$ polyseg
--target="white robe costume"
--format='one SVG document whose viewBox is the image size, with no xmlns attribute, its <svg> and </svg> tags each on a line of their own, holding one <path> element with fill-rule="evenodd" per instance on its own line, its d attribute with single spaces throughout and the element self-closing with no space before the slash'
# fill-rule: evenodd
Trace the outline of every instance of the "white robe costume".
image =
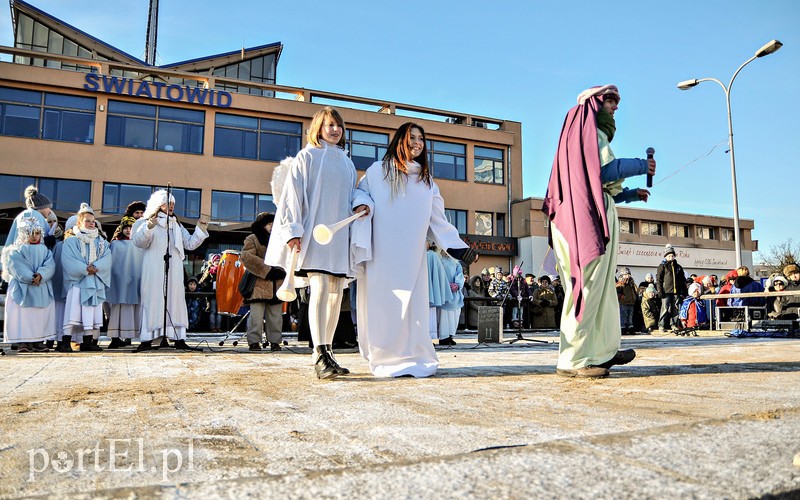
<svg viewBox="0 0 800 500">
<path fill-rule="evenodd" d="M 27 343 L 53 339 L 56 332 L 52 285 L 51 281 L 55 271 L 55 264 L 52 254 L 44 244 L 21 244 L 3 248 L 3 279 L 9 282 L 6 298 L 4 320 L 4 342 L 9 343 Z M 35 272 L 42 276 L 40 285 L 33 285 L 31 281 Z"/>
<path fill-rule="evenodd" d="M 384 177 L 381 161 L 368 168 L 358 187 L 370 195 L 375 204 L 372 213 L 372 259 L 365 263 L 364 276 L 358 280 L 357 293 L 358 335 L 361 354 L 368 361 L 372 374 L 381 377 L 395 377 L 405 375 L 424 377 L 433 375 L 437 370 L 439 362 L 429 334 L 429 297 L 425 243 L 426 237 L 445 249 L 459 249 L 468 247 L 459 237 L 458 232 L 446 219 L 443 200 L 434 181 L 429 188 L 424 182 L 416 182 L 421 168 L 417 163 L 408 164 L 409 176 L 403 187 L 393 198 L 391 186 Z"/>
<path fill-rule="evenodd" d="M 302 247 L 295 270 L 303 276 L 309 271 L 319 271 L 341 277 L 353 277 L 349 248 L 349 232 L 343 229 L 335 233 L 331 242 L 326 245 L 319 245 L 312 237 L 313 228 L 318 224 L 332 224 L 353 215 L 352 208 L 362 204 L 371 206 L 372 202 L 363 192 L 356 190 L 356 169 L 344 150 L 321 141 L 321 148 L 308 144 L 293 160 L 278 200 L 273 229 L 265 257 L 265 263 L 288 271 L 292 257 L 286 242 L 294 238 L 302 238 Z M 295 282 L 298 288 L 306 286 L 305 280 L 299 279 Z"/>
<path fill-rule="evenodd" d="M 141 285 L 141 326 L 139 334 L 140 341 L 151 341 L 164 335 L 164 257 L 167 245 L 167 216 L 163 212 L 158 214 L 157 224 L 151 229 L 147 227 L 147 213 L 133 225 L 131 237 L 135 245 L 143 250 Z M 209 235 L 198 226 L 192 235 L 172 216 L 169 225 L 171 229 L 170 242 L 170 261 L 167 306 L 168 315 L 166 336 L 173 340 L 185 340 L 188 326 L 188 315 L 185 297 L 183 271 L 184 250 L 195 250 Z"/>
<path fill-rule="evenodd" d="M 141 328 L 140 285 L 142 274 L 143 251 L 130 240 L 117 239 L 111 242 L 112 263 L 111 276 L 112 285 L 107 292 L 107 302 L 109 309 L 108 337 L 113 338 L 131 339 L 137 336 Z"/>
<path fill-rule="evenodd" d="M 75 334 L 92 335 L 95 339 L 99 337 L 99 330 L 103 321 L 102 304 L 105 300 L 107 287 L 111 286 L 111 256 L 108 243 L 98 234 L 90 243 L 85 243 L 77 236 L 72 236 L 65 239 L 62 249 L 61 262 L 63 273 L 63 287 L 67 291 L 63 324 L 63 334 L 73 336 L 73 341 L 82 342 Z M 96 274 L 90 275 L 87 270 L 88 264 L 93 264 L 98 270 Z M 90 245 L 94 247 L 95 257 L 93 260 Z M 72 231 L 79 231 L 76 226 Z"/>
</svg>

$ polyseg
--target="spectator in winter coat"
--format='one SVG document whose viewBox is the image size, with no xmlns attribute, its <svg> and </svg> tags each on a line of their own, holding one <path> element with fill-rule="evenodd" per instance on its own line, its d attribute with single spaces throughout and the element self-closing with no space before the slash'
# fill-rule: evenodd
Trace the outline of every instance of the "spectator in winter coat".
<svg viewBox="0 0 800 500">
<path fill-rule="evenodd" d="M 660 330 L 665 331 L 675 328 L 680 328 L 681 326 L 678 316 L 678 304 L 680 304 L 681 298 L 687 295 L 687 289 L 685 273 L 682 267 L 675 258 L 676 254 L 672 245 L 667 244 L 665 248 L 664 259 L 657 269 L 656 282 L 657 290 L 662 302 L 660 321 Z"/>
<path fill-rule="evenodd" d="M 781 319 L 797 319 L 800 315 L 800 294 L 793 296 L 786 296 L 778 297 L 774 304 L 774 308 L 777 312 L 777 316 Z M 783 273 L 786 278 L 787 283 L 785 287 L 785 291 L 800 291 L 800 267 L 796 264 L 789 264 L 783 268 Z M 776 291 L 780 291 L 776 287 Z"/>
<path fill-rule="evenodd" d="M 642 298 L 642 305 L 641 305 L 645 329 L 647 332 L 657 329 L 658 325 L 658 321 L 660 314 L 660 306 L 661 304 L 657 296 L 657 292 L 655 286 L 652 284 L 646 288 Z"/>
<path fill-rule="evenodd" d="M 746 293 L 763 292 L 764 288 L 759 281 L 756 281 L 751 278 L 749 269 L 744 265 L 736 269 L 738 277 L 733 282 L 730 292 L 731 294 L 740 293 Z M 761 297 L 749 297 L 747 298 L 732 298 L 728 300 L 728 306 L 744 306 L 763 307 L 765 304 L 765 298 Z"/>
<path fill-rule="evenodd" d="M 620 313 L 620 322 L 622 334 L 635 334 L 633 326 L 633 311 L 637 295 L 637 289 L 629 269 L 627 268 L 622 268 L 620 276 L 616 284 L 616 292 L 618 297 Z"/>
<path fill-rule="evenodd" d="M 680 318 L 684 328 L 694 328 L 702 326 L 708 323 L 708 315 L 705 302 L 699 299 L 702 292 L 702 285 L 695 283 L 689 287 L 690 296 L 683 301 L 680 312 Z"/>
</svg>

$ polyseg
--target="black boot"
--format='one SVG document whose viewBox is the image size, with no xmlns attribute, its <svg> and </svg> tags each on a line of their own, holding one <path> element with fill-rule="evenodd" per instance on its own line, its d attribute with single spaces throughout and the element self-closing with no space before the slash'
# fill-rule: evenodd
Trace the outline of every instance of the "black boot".
<svg viewBox="0 0 800 500">
<path fill-rule="evenodd" d="M 315 365 L 315 369 L 318 379 L 326 379 L 335 377 L 339 375 L 334 365 L 334 362 L 328 350 L 331 346 L 321 345 L 315 348 L 317 355 Z"/>
<path fill-rule="evenodd" d="M 338 376 L 339 375 L 346 375 L 350 373 L 350 370 L 339 365 L 334 356 L 333 350 L 331 345 L 324 345 L 330 358 L 332 366 L 333 366 Z"/>
<path fill-rule="evenodd" d="M 84 335 L 82 339 L 83 340 L 80 346 L 80 351 L 85 352 L 96 352 L 104 350 L 97 345 L 94 344 L 93 340 L 94 340 L 92 335 Z"/>
<path fill-rule="evenodd" d="M 260 351 L 262 350 L 260 345 L 257 341 L 256 343 L 253 343 L 249 344 L 249 351 Z"/>
<path fill-rule="evenodd" d="M 71 335 L 64 335 L 61 341 L 58 341 L 57 347 L 55 349 L 56 352 L 69 353 L 73 351 L 71 344 Z"/>
<path fill-rule="evenodd" d="M 135 352 L 140 352 L 149 351 L 154 349 L 152 346 L 152 341 L 142 341 L 137 347 L 134 351 Z"/>
<path fill-rule="evenodd" d="M 45 342 L 45 346 L 49 349 L 53 349 L 54 347 L 54 340 L 48 340 Z"/>
<path fill-rule="evenodd" d="M 183 339 L 179 339 L 174 341 L 174 348 L 177 349 L 192 351 L 201 351 L 202 353 L 202 348 L 196 347 L 191 347 L 185 343 L 187 342 Z"/>
<path fill-rule="evenodd" d="M 111 341 L 107 348 L 110 349 L 122 348 L 125 345 L 121 338 L 115 337 L 114 336 Z"/>
</svg>

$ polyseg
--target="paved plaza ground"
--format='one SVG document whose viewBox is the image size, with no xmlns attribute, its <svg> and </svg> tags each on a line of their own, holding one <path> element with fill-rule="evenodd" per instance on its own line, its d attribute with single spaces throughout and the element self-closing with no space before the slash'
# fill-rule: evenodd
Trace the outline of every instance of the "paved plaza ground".
<svg viewBox="0 0 800 500">
<path fill-rule="evenodd" d="M 314 377 L 309 348 L 292 337 L 282 352 L 249 353 L 245 344 L 218 346 L 219 337 L 197 335 L 190 344 L 205 340 L 215 352 L 189 353 L 168 350 L 139 354 L 123 351 L 64 354 L 9 354 L 0 358 L 0 498 L 31 496 L 126 498 L 148 497 L 241 498 L 704 498 L 800 497 L 800 338 L 734 339 L 712 331 L 693 337 L 641 335 L 623 338 L 623 346 L 637 349 L 638 357 L 632 364 L 612 369 L 612 377 L 602 380 L 565 379 L 556 375 L 557 332 L 528 334 L 547 343 L 478 345 L 474 334 L 459 334 L 456 347 L 438 350 L 442 365 L 436 376 L 428 379 L 375 379 L 357 352 L 340 352 L 337 359 L 354 373 L 323 383 Z"/>
</svg>

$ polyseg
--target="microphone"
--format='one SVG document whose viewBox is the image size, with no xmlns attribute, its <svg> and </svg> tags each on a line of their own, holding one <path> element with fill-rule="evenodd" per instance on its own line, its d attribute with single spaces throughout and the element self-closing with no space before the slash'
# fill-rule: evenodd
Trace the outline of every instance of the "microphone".
<svg viewBox="0 0 800 500">
<path fill-rule="evenodd" d="M 646 151 L 647 157 L 647 159 L 653 159 L 654 157 L 655 149 L 652 147 L 648 147 Z M 653 186 L 653 175 L 649 174 L 647 176 L 647 187 L 650 188 Z"/>
</svg>

